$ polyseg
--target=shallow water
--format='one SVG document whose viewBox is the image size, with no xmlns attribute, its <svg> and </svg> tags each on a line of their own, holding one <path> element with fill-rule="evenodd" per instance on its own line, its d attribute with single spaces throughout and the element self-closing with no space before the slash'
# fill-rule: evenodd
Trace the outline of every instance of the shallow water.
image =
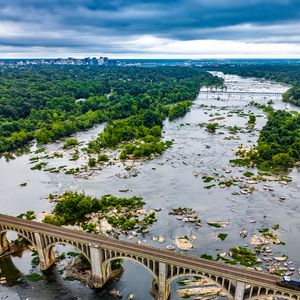
<svg viewBox="0 0 300 300">
<path fill-rule="evenodd" d="M 251 100 L 265 104 L 269 99 L 258 96 L 235 96 L 220 98 L 209 91 L 208 95 L 202 95 L 195 101 L 191 111 L 182 118 L 171 122 L 166 121 L 164 125 L 164 140 L 174 140 L 173 147 L 159 157 L 149 161 L 135 163 L 135 168 L 139 171 L 138 176 L 122 179 L 116 176 L 117 173 L 127 174 L 122 163 L 116 163 L 96 171 L 89 179 L 77 178 L 72 175 L 56 174 L 30 170 L 29 158 L 37 155 L 27 154 L 7 162 L 4 158 L 0 159 L 1 184 L 0 189 L 1 212 L 16 215 L 29 210 L 40 212 L 51 210 L 52 205 L 46 198 L 49 193 L 59 193 L 67 189 L 82 191 L 95 196 L 106 194 L 121 196 L 137 195 L 143 197 L 147 208 L 163 208 L 157 215 L 158 222 L 152 226 L 148 234 L 134 238 L 132 242 L 138 241 L 161 248 L 174 243 L 176 236 L 197 235 L 197 240 L 193 242 L 193 248 L 188 254 L 197 256 L 206 253 L 216 256 L 219 252 L 228 251 L 230 247 L 248 245 L 252 234 L 257 233 L 257 228 L 264 227 L 270 228 L 273 224 L 281 224 L 278 232 L 279 238 L 285 242 L 285 246 L 271 246 L 275 257 L 286 253 L 292 261 L 296 263 L 295 268 L 300 267 L 300 260 L 299 256 L 300 242 L 297 238 L 300 228 L 298 219 L 300 215 L 299 200 L 300 177 L 299 170 L 294 169 L 289 175 L 294 180 L 286 186 L 274 181 L 269 183 L 275 191 L 264 190 L 262 183 L 256 185 L 259 191 L 246 195 L 231 195 L 240 188 L 234 186 L 222 189 L 217 186 L 210 189 L 204 189 L 209 184 L 203 182 L 202 175 L 222 174 L 227 177 L 232 176 L 241 176 L 247 170 L 256 173 L 256 169 L 230 166 L 229 160 L 234 158 L 237 147 L 241 144 L 248 145 L 255 144 L 260 130 L 266 122 L 265 114 L 257 108 L 248 105 Z M 94 291 L 76 282 L 64 281 L 55 268 L 46 273 L 47 283 L 33 283 L 11 287 L 9 291 L 18 291 L 23 298 L 38 299 L 52 299 L 57 296 L 63 299 L 84 299 L 110 299 L 109 292 L 112 288 L 118 289 L 125 295 L 131 292 L 139 299 L 154 299 L 148 292 L 151 287 L 151 275 L 142 267 L 132 262 L 125 262 L 125 271 L 119 281 L 113 282 L 101 291 Z M 225 82 L 228 91 L 249 91 L 284 92 L 287 87 L 277 83 L 249 78 L 245 79 L 234 75 L 225 75 Z M 171 208 L 190 207 L 197 211 L 202 222 L 202 227 L 196 228 L 193 224 L 180 221 L 168 214 Z M 12 257 L 12 264 L 7 264 L 10 271 L 16 274 L 15 278 L 21 277 L 17 270 L 26 275 L 32 270 L 30 251 L 25 251 L 22 258 Z M 85 162 L 84 156 L 76 162 L 69 162 L 71 152 L 67 150 L 68 154 L 61 159 L 49 160 L 48 167 L 64 165 L 75 167 Z M 217 129 L 216 135 L 209 133 L 198 124 L 222 116 L 222 120 L 212 121 L 226 127 Z M 103 129 L 103 124 L 75 135 L 80 141 L 87 142 Z M 231 136 L 226 126 L 234 126 L 243 127 L 244 131 L 237 133 L 238 140 L 223 138 Z M 209 220 L 229 220 L 229 225 L 224 228 L 216 228 L 206 225 Z M 249 112 L 253 112 L 257 116 L 255 129 L 250 132 L 246 127 Z M 283 102 L 278 98 L 273 100 L 275 109 L 300 110 Z M 63 143 L 55 143 L 47 146 L 47 153 L 61 150 Z M 160 235 L 165 237 L 165 243 L 153 242 L 152 237 Z M 243 229 L 248 230 L 248 237 L 242 240 L 239 233 Z M 224 242 L 217 238 L 218 233 L 229 233 Z M 178 299 L 174 283 L 171 299 Z M 279 202 L 280 196 L 286 196 L 286 202 Z M 19 185 L 24 182 L 28 182 L 26 188 Z M 125 189 L 129 189 L 128 193 L 118 192 Z M 11 270 L 13 264 L 17 269 Z"/>
</svg>

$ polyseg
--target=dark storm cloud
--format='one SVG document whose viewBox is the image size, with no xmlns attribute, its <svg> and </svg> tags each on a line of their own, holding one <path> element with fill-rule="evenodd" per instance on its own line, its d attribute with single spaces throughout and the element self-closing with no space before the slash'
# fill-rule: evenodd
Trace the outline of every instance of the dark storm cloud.
<svg viewBox="0 0 300 300">
<path fill-rule="evenodd" d="M 259 42 L 263 41 L 278 42 L 299 42 L 300 6 L 300 0 L 177 0 L 98 0 L 1 0 L 0 15 L 0 24 L 7 24 L 12 28 L 16 28 L 16 32 L 2 32 L 0 26 L 0 44 L 8 46 L 25 47 L 35 46 L 44 47 L 59 47 L 84 49 L 86 47 L 95 47 L 107 45 L 113 50 L 115 44 L 127 39 L 143 35 L 149 35 L 176 40 L 219 39 L 249 41 Z M 278 23 L 282 28 L 277 28 Z"/>
</svg>

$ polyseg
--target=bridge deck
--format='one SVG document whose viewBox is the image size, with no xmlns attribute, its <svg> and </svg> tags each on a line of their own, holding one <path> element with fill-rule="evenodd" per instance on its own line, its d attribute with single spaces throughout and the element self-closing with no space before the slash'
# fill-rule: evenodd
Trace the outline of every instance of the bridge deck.
<svg viewBox="0 0 300 300">
<path fill-rule="evenodd" d="M 235 91 L 217 90 L 213 90 L 203 91 L 203 90 L 198 93 L 200 94 L 205 94 L 205 95 L 209 93 L 213 94 L 236 95 L 249 95 L 266 96 L 282 96 L 282 93 L 276 92 L 267 92 L 249 91 Z"/>
<path fill-rule="evenodd" d="M 10 216 L 0 214 L 0 224 L 11 227 L 12 231 L 14 227 L 22 230 L 26 230 L 60 238 L 85 243 L 92 245 L 114 250 L 125 251 L 134 255 L 138 255 L 174 265 L 181 266 L 185 268 L 197 268 L 213 274 L 224 276 L 225 273 L 229 280 L 230 279 L 243 281 L 250 284 L 251 283 L 257 284 L 258 282 L 269 288 L 278 288 L 277 281 L 277 277 L 266 273 L 249 270 L 240 267 L 225 265 L 227 264 L 212 261 L 208 261 L 200 258 L 176 253 L 166 250 L 159 249 L 152 247 L 143 245 L 139 245 L 106 237 L 55 226 L 38 222 L 25 220 Z M 288 289 L 280 288 L 282 290 L 291 291 Z"/>
</svg>

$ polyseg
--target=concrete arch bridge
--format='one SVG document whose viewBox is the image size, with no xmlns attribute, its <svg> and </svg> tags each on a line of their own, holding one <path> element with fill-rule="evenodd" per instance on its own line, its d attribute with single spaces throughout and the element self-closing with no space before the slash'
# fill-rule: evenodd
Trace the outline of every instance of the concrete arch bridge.
<svg viewBox="0 0 300 300">
<path fill-rule="evenodd" d="M 157 291 L 157 300 L 165 300 L 169 299 L 172 282 L 177 278 L 191 276 L 196 276 L 210 280 L 223 289 L 229 299 L 244 300 L 264 299 L 268 296 L 280 297 L 282 298 L 300 300 L 300 292 L 277 285 L 277 277 L 264 273 L 240 268 L 185 255 L 180 254 L 143 245 L 139 245 L 102 236 L 95 235 L 32 221 L 25 220 L 10 216 L 0 214 L 0 254 L 6 251 L 10 247 L 6 235 L 8 231 L 13 231 L 27 240 L 37 250 L 40 260 L 40 269 L 45 270 L 51 266 L 55 261 L 55 244 L 68 244 L 78 249 L 89 261 L 91 265 L 91 279 L 92 285 L 96 288 L 102 288 L 110 278 L 111 272 L 111 261 L 121 258 L 135 261 L 145 267 L 152 275 Z"/>
</svg>

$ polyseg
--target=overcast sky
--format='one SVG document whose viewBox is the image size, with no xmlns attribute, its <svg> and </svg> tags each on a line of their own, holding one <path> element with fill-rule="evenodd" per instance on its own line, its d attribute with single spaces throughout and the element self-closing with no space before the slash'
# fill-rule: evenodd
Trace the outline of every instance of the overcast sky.
<svg viewBox="0 0 300 300">
<path fill-rule="evenodd" d="M 0 58 L 33 57 L 63 57 L 72 56 L 77 57 L 106 55 L 110 57 L 121 58 L 228 58 L 260 57 L 281 58 L 300 57 L 300 0 L 116 0 L 0 0 Z"/>
</svg>

